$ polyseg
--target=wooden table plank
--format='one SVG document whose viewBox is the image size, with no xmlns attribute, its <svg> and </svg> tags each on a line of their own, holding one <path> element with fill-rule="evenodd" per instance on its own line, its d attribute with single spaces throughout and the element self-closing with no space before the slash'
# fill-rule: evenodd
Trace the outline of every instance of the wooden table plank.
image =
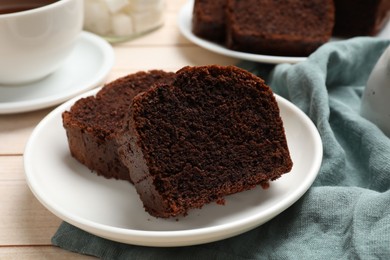
<svg viewBox="0 0 390 260">
<path fill-rule="evenodd" d="M 24 175 L 23 156 L 2 156 L 0 159 L 0 165 L 3 165 L 0 169 L 0 203 L 1 207 L 0 222 L 0 246 L 27 245 L 49 245 L 51 237 L 55 232 L 62 221 L 42 206 L 32 193 L 26 183 Z"/>
<path fill-rule="evenodd" d="M 27 141 L 32 131 L 40 120 L 49 113 L 50 109 L 46 109 L 35 112 L 16 114 L 4 115 L 0 115 L 0 155 L 22 155 Z"/>
<path fill-rule="evenodd" d="M 66 251 L 59 248 L 52 246 L 49 245 L 45 246 L 40 246 L 18 247 L 4 247 L 0 246 L 0 259 L 5 260 L 40 260 L 45 259 L 62 260 L 66 260 L 70 259 L 75 260 L 83 260 L 96 259 L 95 257 L 87 256 Z"/>
</svg>

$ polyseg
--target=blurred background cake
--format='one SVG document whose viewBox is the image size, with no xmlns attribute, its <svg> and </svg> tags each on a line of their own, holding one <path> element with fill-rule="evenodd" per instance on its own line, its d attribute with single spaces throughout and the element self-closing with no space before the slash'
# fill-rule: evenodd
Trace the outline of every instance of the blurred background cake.
<svg viewBox="0 0 390 260">
<path fill-rule="evenodd" d="M 374 36 L 385 26 L 389 19 L 390 13 L 390 0 L 334 0 L 336 17 L 334 29 L 334 35 L 343 37 L 364 36 Z"/>
<path fill-rule="evenodd" d="M 192 21 L 192 29 L 194 34 L 202 38 L 219 43 L 230 49 L 244 52 L 271 55 L 288 56 L 308 56 L 323 44 L 329 41 L 332 36 L 342 37 L 365 36 L 375 36 L 387 24 L 390 14 L 390 0 L 311 0 L 307 1 L 293 0 L 280 1 L 272 0 L 220 0 L 216 1 L 210 0 L 195 0 Z"/>
</svg>

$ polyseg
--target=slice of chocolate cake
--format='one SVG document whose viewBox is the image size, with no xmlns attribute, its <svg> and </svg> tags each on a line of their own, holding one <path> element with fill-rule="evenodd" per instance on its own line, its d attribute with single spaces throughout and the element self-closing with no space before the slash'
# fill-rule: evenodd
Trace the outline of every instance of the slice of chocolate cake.
<svg viewBox="0 0 390 260">
<path fill-rule="evenodd" d="M 289 56 L 306 56 L 312 53 L 320 46 L 328 41 L 331 37 L 334 24 L 334 7 L 333 0 L 312 0 L 308 1 L 296 0 L 277 1 L 271 0 L 227 0 L 226 26 L 227 38 L 227 47 L 234 50 L 253 53 L 272 55 Z"/>
<path fill-rule="evenodd" d="M 267 185 L 270 180 L 274 180 L 291 170 L 292 164 L 277 103 L 271 90 L 263 80 L 244 70 L 231 66 L 203 66 L 201 67 L 186 67 L 178 71 L 172 83 L 156 85 L 147 91 L 136 96 L 133 100 L 128 121 L 128 131 L 123 131 L 119 142 L 125 144 L 120 149 L 121 160 L 127 166 L 137 191 L 147 212 L 157 217 L 169 217 L 187 214 L 190 209 L 199 208 L 207 203 L 214 202 L 222 203 L 227 195 L 251 189 L 259 185 Z"/>
<path fill-rule="evenodd" d="M 212 41 L 223 43 L 225 40 L 225 12 L 226 0 L 195 0 L 194 5 L 192 20 L 192 29 L 194 34 L 202 38 Z"/>
<path fill-rule="evenodd" d="M 123 129 L 125 121 L 123 120 L 129 111 L 129 107 L 134 96 L 141 92 L 146 90 L 154 84 L 158 82 L 168 82 L 174 73 L 170 73 L 157 70 L 147 72 L 140 72 L 120 78 L 106 85 L 97 93 L 96 97 L 92 96 L 80 99 L 67 111 L 62 114 L 63 121 L 63 125 L 66 131 L 71 155 L 99 175 L 106 177 L 131 181 L 128 170 L 119 159 L 117 150 L 119 145 L 117 142 L 117 135 Z"/>
<path fill-rule="evenodd" d="M 334 0 L 336 13 L 336 17 L 334 29 L 334 35 L 343 37 L 366 36 L 374 36 L 381 30 L 388 21 L 390 17 L 390 0 Z"/>
</svg>

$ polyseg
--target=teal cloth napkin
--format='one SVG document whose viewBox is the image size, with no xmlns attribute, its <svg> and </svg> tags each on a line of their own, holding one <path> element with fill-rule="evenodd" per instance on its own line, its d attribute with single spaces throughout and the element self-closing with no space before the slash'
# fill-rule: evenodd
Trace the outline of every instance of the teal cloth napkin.
<svg viewBox="0 0 390 260">
<path fill-rule="evenodd" d="M 389 46 L 390 41 L 364 37 L 349 40 L 329 43 L 321 47 L 305 61 L 295 65 L 283 64 L 273 67 L 266 65 L 247 62 L 240 65 L 263 77 L 276 93 L 290 100 L 307 114 L 318 128 L 324 145 L 324 158 L 319 174 L 313 185 L 301 199 L 288 209 L 264 225 L 238 236 L 220 241 L 196 246 L 169 248 L 144 247 L 122 244 L 97 237 L 64 222 L 52 239 L 52 243 L 64 249 L 105 259 L 291 259 L 390 259 L 390 140 L 372 123 L 359 115 L 360 99 L 369 74 L 382 53 Z"/>
</svg>

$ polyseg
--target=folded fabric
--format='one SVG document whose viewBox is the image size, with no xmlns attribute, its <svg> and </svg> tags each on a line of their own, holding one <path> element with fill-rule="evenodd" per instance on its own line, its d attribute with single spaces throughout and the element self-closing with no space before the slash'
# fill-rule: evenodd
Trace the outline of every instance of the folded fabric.
<svg viewBox="0 0 390 260">
<path fill-rule="evenodd" d="M 159 248 L 128 245 L 111 241 L 92 235 L 64 222 L 52 239 L 53 244 L 70 251 L 96 256 L 103 259 L 290 259 L 390 259 L 390 139 L 383 134 L 377 126 L 360 116 L 359 112 L 361 96 L 369 74 L 380 56 L 389 44 L 390 41 L 364 37 L 349 40 L 329 43 L 321 47 L 305 61 L 295 65 L 287 64 L 278 65 L 270 73 L 270 66 L 248 62 L 240 65 L 264 78 L 276 93 L 288 99 L 305 112 L 317 126 L 323 142 L 324 156 L 319 174 L 313 185 L 301 199 L 288 209 L 264 225 L 238 236 L 216 242 L 189 247 Z"/>
</svg>

